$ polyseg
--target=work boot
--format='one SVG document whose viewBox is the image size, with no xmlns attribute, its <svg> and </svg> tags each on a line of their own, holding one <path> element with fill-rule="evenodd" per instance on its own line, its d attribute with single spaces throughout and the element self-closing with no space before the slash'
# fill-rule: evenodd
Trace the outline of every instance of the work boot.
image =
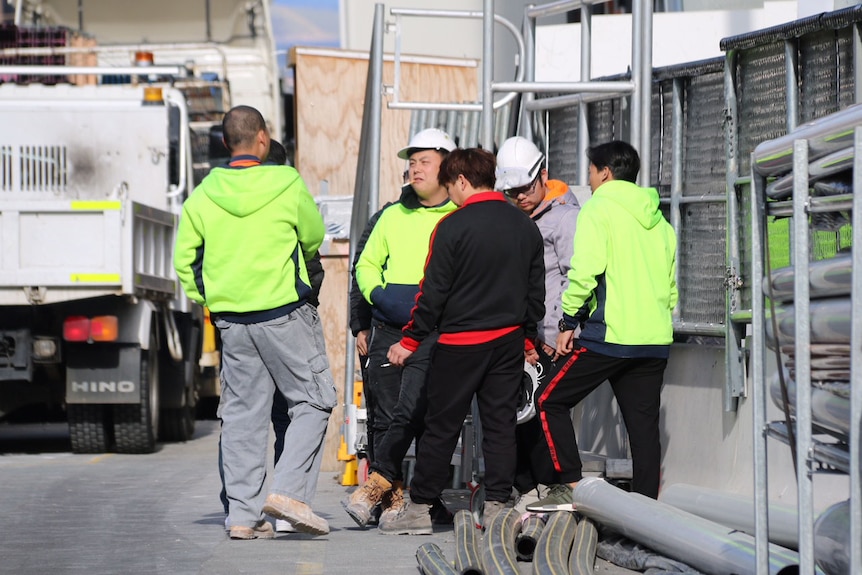
<svg viewBox="0 0 862 575">
<path fill-rule="evenodd" d="M 487 530 L 494 518 L 502 511 L 506 508 L 506 504 L 504 502 L 494 501 L 486 501 L 484 505 L 483 514 L 483 529 Z"/>
<path fill-rule="evenodd" d="M 364 484 L 350 494 L 346 500 L 342 501 L 342 505 L 350 516 L 360 527 L 364 528 L 368 523 L 372 513 L 373 508 L 383 499 L 384 494 L 392 488 L 392 483 L 377 472 L 372 472 Z"/>
<path fill-rule="evenodd" d="M 527 511 L 534 512 L 573 511 L 574 511 L 573 496 L 573 488 L 567 484 L 557 484 L 549 486 L 548 495 L 544 498 L 534 503 L 528 504 L 526 507 Z"/>
<path fill-rule="evenodd" d="M 395 481 L 391 489 L 385 493 L 381 501 L 381 505 L 382 511 L 379 518 L 378 526 L 394 519 L 404 506 L 404 497 L 403 482 L 399 481 Z"/>
<path fill-rule="evenodd" d="M 237 526 L 230 526 L 229 535 L 231 539 L 240 540 L 263 539 L 273 539 L 275 535 L 272 525 L 267 520 L 261 520 L 255 527 Z"/>
<path fill-rule="evenodd" d="M 391 520 L 379 525 L 378 530 L 382 533 L 388 535 L 429 535 L 433 534 L 433 529 L 430 514 L 431 505 L 413 502 L 406 498 L 402 509 L 396 517 Z"/>
<path fill-rule="evenodd" d="M 315 514 L 307 504 L 283 495 L 272 493 L 266 499 L 263 512 L 277 519 L 283 519 L 289 521 L 297 532 L 309 533 L 316 535 L 324 535 L 329 533 L 329 526 L 326 520 Z"/>
</svg>

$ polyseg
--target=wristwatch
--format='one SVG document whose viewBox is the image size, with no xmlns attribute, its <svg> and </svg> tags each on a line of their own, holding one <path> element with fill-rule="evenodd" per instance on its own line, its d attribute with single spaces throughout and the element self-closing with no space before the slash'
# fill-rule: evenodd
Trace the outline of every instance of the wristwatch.
<svg viewBox="0 0 862 575">
<path fill-rule="evenodd" d="M 573 331 L 573 327 L 572 329 L 566 322 L 564 317 L 559 320 L 558 326 L 559 332 L 563 333 L 561 332 Z"/>
</svg>

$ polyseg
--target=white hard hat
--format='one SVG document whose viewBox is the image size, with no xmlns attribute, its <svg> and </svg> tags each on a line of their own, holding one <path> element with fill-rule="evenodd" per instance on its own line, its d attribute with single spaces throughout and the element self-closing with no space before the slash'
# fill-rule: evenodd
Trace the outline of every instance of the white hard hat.
<svg viewBox="0 0 862 575">
<path fill-rule="evenodd" d="M 517 414 L 517 424 L 522 424 L 532 419 L 536 413 L 536 402 L 535 393 L 538 386 L 539 373 L 536 367 L 525 361 L 523 379 L 521 389 L 519 393 L 519 398 Z"/>
<path fill-rule="evenodd" d="M 523 137 L 517 136 L 507 139 L 501 146 L 496 156 L 497 160 L 495 190 L 502 191 L 529 185 L 534 181 L 542 169 L 545 157 L 535 144 Z"/>
<path fill-rule="evenodd" d="M 429 128 L 416 133 L 411 138 L 407 146 L 398 152 L 398 157 L 407 160 L 415 151 L 427 149 L 453 151 L 456 147 L 455 143 L 447 133 L 437 128 Z"/>
</svg>

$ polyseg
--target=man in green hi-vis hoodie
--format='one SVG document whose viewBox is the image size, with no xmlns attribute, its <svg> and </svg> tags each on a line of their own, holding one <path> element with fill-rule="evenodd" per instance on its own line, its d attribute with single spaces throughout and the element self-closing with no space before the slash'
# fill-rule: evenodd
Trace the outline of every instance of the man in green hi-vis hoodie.
<svg viewBox="0 0 862 575">
<path fill-rule="evenodd" d="M 222 394 L 220 408 L 225 485 L 230 508 L 230 538 L 235 539 L 273 538 L 274 532 L 263 513 L 290 521 L 296 530 L 316 534 L 329 533 L 329 524 L 309 507 L 315 494 L 326 427 L 337 397 L 325 350 L 322 327 L 315 307 L 308 303 L 311 289 L 305 261 L 312 258 L 323 240 L 325 229 L 319 210 L 298 173 L 292 167 L 260 163 L 268 155 L 270 136 L 261 114 L 252 107 L 238 105 L 223 117 L 224 141 L 232 156 L 228 165 L 214 168 L 185 202 L 177 234 L 173 266 L 188 297 L 209 308 L 222 339 Z M 268 435 L 273 397 L 276 389 L 287 399 L 290 421 L 284 438 L 291 451 L 279 459 L 270 493 L 264 502 Z"/>
<path fill-rule="evenodd" d="M 568 274 L 569 284 L 563 296 L 556 356 L 569 355 L 537 401 L 539 415 L 555 467 L 566 487 L 527 507 L 529 511 L 572 510 L 572 489 L 581 478 L 581 462 L 569 410 L 607 379 L 610 383 L 628 431 L 633 466 L 632 491 L 657 499 L 659 489 L 661 451 L 659 429 L 660 394 L 673 336 L 672 313 L 679 297 L 676 282 L 676 235 L 659 209 L 659 197 L 656 189 L 640 187 L 635 182 L 641 165 L 636 149 L 623 141 L 614 141 L 588 149 L 592 198 L 581 208 L 574 237 L 574 253 Z M 582 326 L 578 340 L 573 339 L 576 326 Z"/>
</svg>

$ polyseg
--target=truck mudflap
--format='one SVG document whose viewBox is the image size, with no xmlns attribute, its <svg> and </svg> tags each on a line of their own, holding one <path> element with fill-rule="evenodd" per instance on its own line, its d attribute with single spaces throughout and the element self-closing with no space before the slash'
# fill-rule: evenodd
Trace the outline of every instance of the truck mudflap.
<svg viewBox="0 0 862 575">
<path fill-rule="evenodd" d="M 141 350 L 139 346 L 106 346 L 82 345 L 67 354 L 66 404 L 136 404 L 141 402 Z"/>
</svg>

